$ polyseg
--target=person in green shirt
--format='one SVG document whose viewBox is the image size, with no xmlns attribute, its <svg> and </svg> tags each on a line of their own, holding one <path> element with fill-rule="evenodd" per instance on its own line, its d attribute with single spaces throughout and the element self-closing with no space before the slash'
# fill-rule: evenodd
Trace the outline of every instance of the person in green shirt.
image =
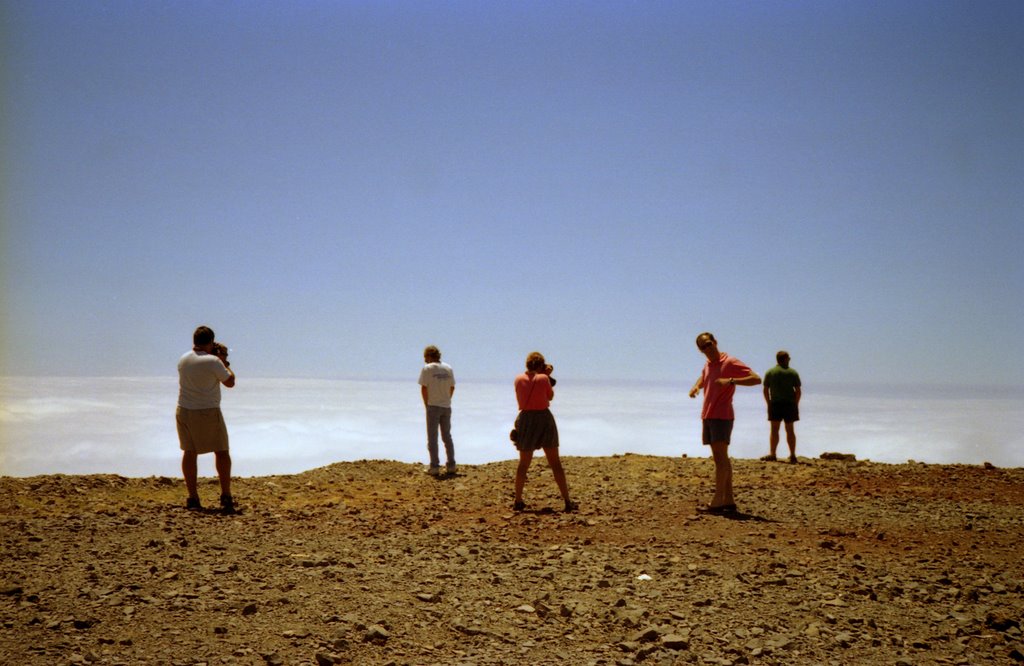
<svg viewBox="0 0 1024 666">
<path fill-rule="evenodd" d="M 799 420 L 799 404 L 801 397 L 801 380 L 796 370 L 789 367 L 790 355 L 786 350 L 780 350 L 776 355 L 777 365 L 765 374 L 763 385 L 763 394 L 767 405 L 768 419 L 770 423 L 770 453 L 760 459 L 766 461 L 775 461 L 780 437 L 780 424 L 784 422 L 789 452 L 789 463 L 797 463 L 796 451 L 796 438 L 794 423 Z"/>
</svg>

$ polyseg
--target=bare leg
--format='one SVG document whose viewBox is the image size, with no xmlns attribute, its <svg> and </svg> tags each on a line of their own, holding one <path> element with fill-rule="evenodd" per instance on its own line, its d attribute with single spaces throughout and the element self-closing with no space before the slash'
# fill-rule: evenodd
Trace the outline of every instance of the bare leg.
<svg viewBox="0 0 1024 666">
<path fill-rule="evenodd" d="M 557 485 L 564 501 L 570 504 L 570 498 L 568 486 L 564 470 L 560 461 L 558 447 L 544 448 L 545 455 L 552 471 Z"/>
<path fill-rule="evenodd" d="M 785 424 L 787 443 L 789 448 L 790 458 L 794 459 L 796 455 L 795 453 L 796 447 L 796 438 L 794 422 L 786 422 Z"/>
<path fill-rule="evenodd" d="M 527 477 L 527 472 L 532 461 L 533 454 L 533 450 L 519 451 L 520 457 L 516 473 L 514 491 L 514 500 L 516 504 L 521 503 L 523 490 Z"/>
<path fill-rule="evenodd" d="M 715 467 L 715 493 L 710 506 L 715 507 L 735 504 L 733 495 L 731 462 L 728 453 L 728 442 L 712 442 L 711 446 Z"/>
<path fill-rule="evenodd" d="M 198 500 L 197 481 L 197 471 L 198 467 L 197 460 L 198 456 L 195 452 L 183 451 L 182 462 L 182 470 L 188 495 L 189 498 Z"/>
<path fill-rule="evenodd" d="M 231 467 L 232 463 L 229 451 L 215 451 L 215 465 L 219 478 L 222 495 L 231 496 Z"/>
<path fill-rule="evenodd" d="M 777 449 L 780 439 L 780 421 L 770 421 L 770 456 L 775 457 L 777 453 Z"/>
</svg>

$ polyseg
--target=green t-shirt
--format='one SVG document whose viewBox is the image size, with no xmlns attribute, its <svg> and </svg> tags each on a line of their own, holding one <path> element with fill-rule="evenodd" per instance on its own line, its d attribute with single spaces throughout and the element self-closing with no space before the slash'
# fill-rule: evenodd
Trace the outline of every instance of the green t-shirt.
<svg viewBox="0 0 1024 666">
<path fill-rule="evenodd" d="M 764 383 L 769 392 L 770 400 L 774 402 L 796 402 L 796 388 L 801 386 L 799 374 L 792 368 L 784 368 L 778 365 L 771 369 L 765 374 Z"/>
</svg>

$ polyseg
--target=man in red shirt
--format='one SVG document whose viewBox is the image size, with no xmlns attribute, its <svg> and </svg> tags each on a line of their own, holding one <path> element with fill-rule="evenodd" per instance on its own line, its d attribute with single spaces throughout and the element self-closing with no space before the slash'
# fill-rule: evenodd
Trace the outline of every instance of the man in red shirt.
<svg viewBox="0 0 1024 666">
<path fill-rule="evenodd" d="M 699 511 L 716 514 L 731 513 L 737 511 L 733 494 L 731 462 L 728 455 L 728 450 L 734 418 L 732 399 L 735 392 L 735 385 L 754 386 L 761 384 L 761 377 L 744 363 L 718 350 L 717 342 L 711 332 L 704 332 L 696 337 L 697 347 L 708 359 L 699 378 L 689 393 L 690 398 L 695 398 L 703 389 L 704 399 L 702 411 L 703 431 L 702 444 L 710 446 L 715 464 L 715 493 L 711 502 Z"/>
</svg>

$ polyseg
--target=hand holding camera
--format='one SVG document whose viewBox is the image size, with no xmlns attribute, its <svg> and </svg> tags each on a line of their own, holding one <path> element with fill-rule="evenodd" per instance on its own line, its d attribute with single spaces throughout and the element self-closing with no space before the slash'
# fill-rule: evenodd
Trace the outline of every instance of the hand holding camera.
<svg viewBox="0 0 1024 666">
<path fill-rule="evenodd" d="M 219 342 L 214 342 L 213 344 L 212 353 L 220 359 L 224 363 L 225 367 L 230 367 L 230 364 L 227 359 L 229 351 L 227 346 Z"/>
<path fill-rule="evenodd" d="M 547 364 L 542 372 L 549 377 L 551 386 L 554 387 L 557 381 L 554 377 L 551 376 L 553 372 L 553 365 Z"/>
</svg>

